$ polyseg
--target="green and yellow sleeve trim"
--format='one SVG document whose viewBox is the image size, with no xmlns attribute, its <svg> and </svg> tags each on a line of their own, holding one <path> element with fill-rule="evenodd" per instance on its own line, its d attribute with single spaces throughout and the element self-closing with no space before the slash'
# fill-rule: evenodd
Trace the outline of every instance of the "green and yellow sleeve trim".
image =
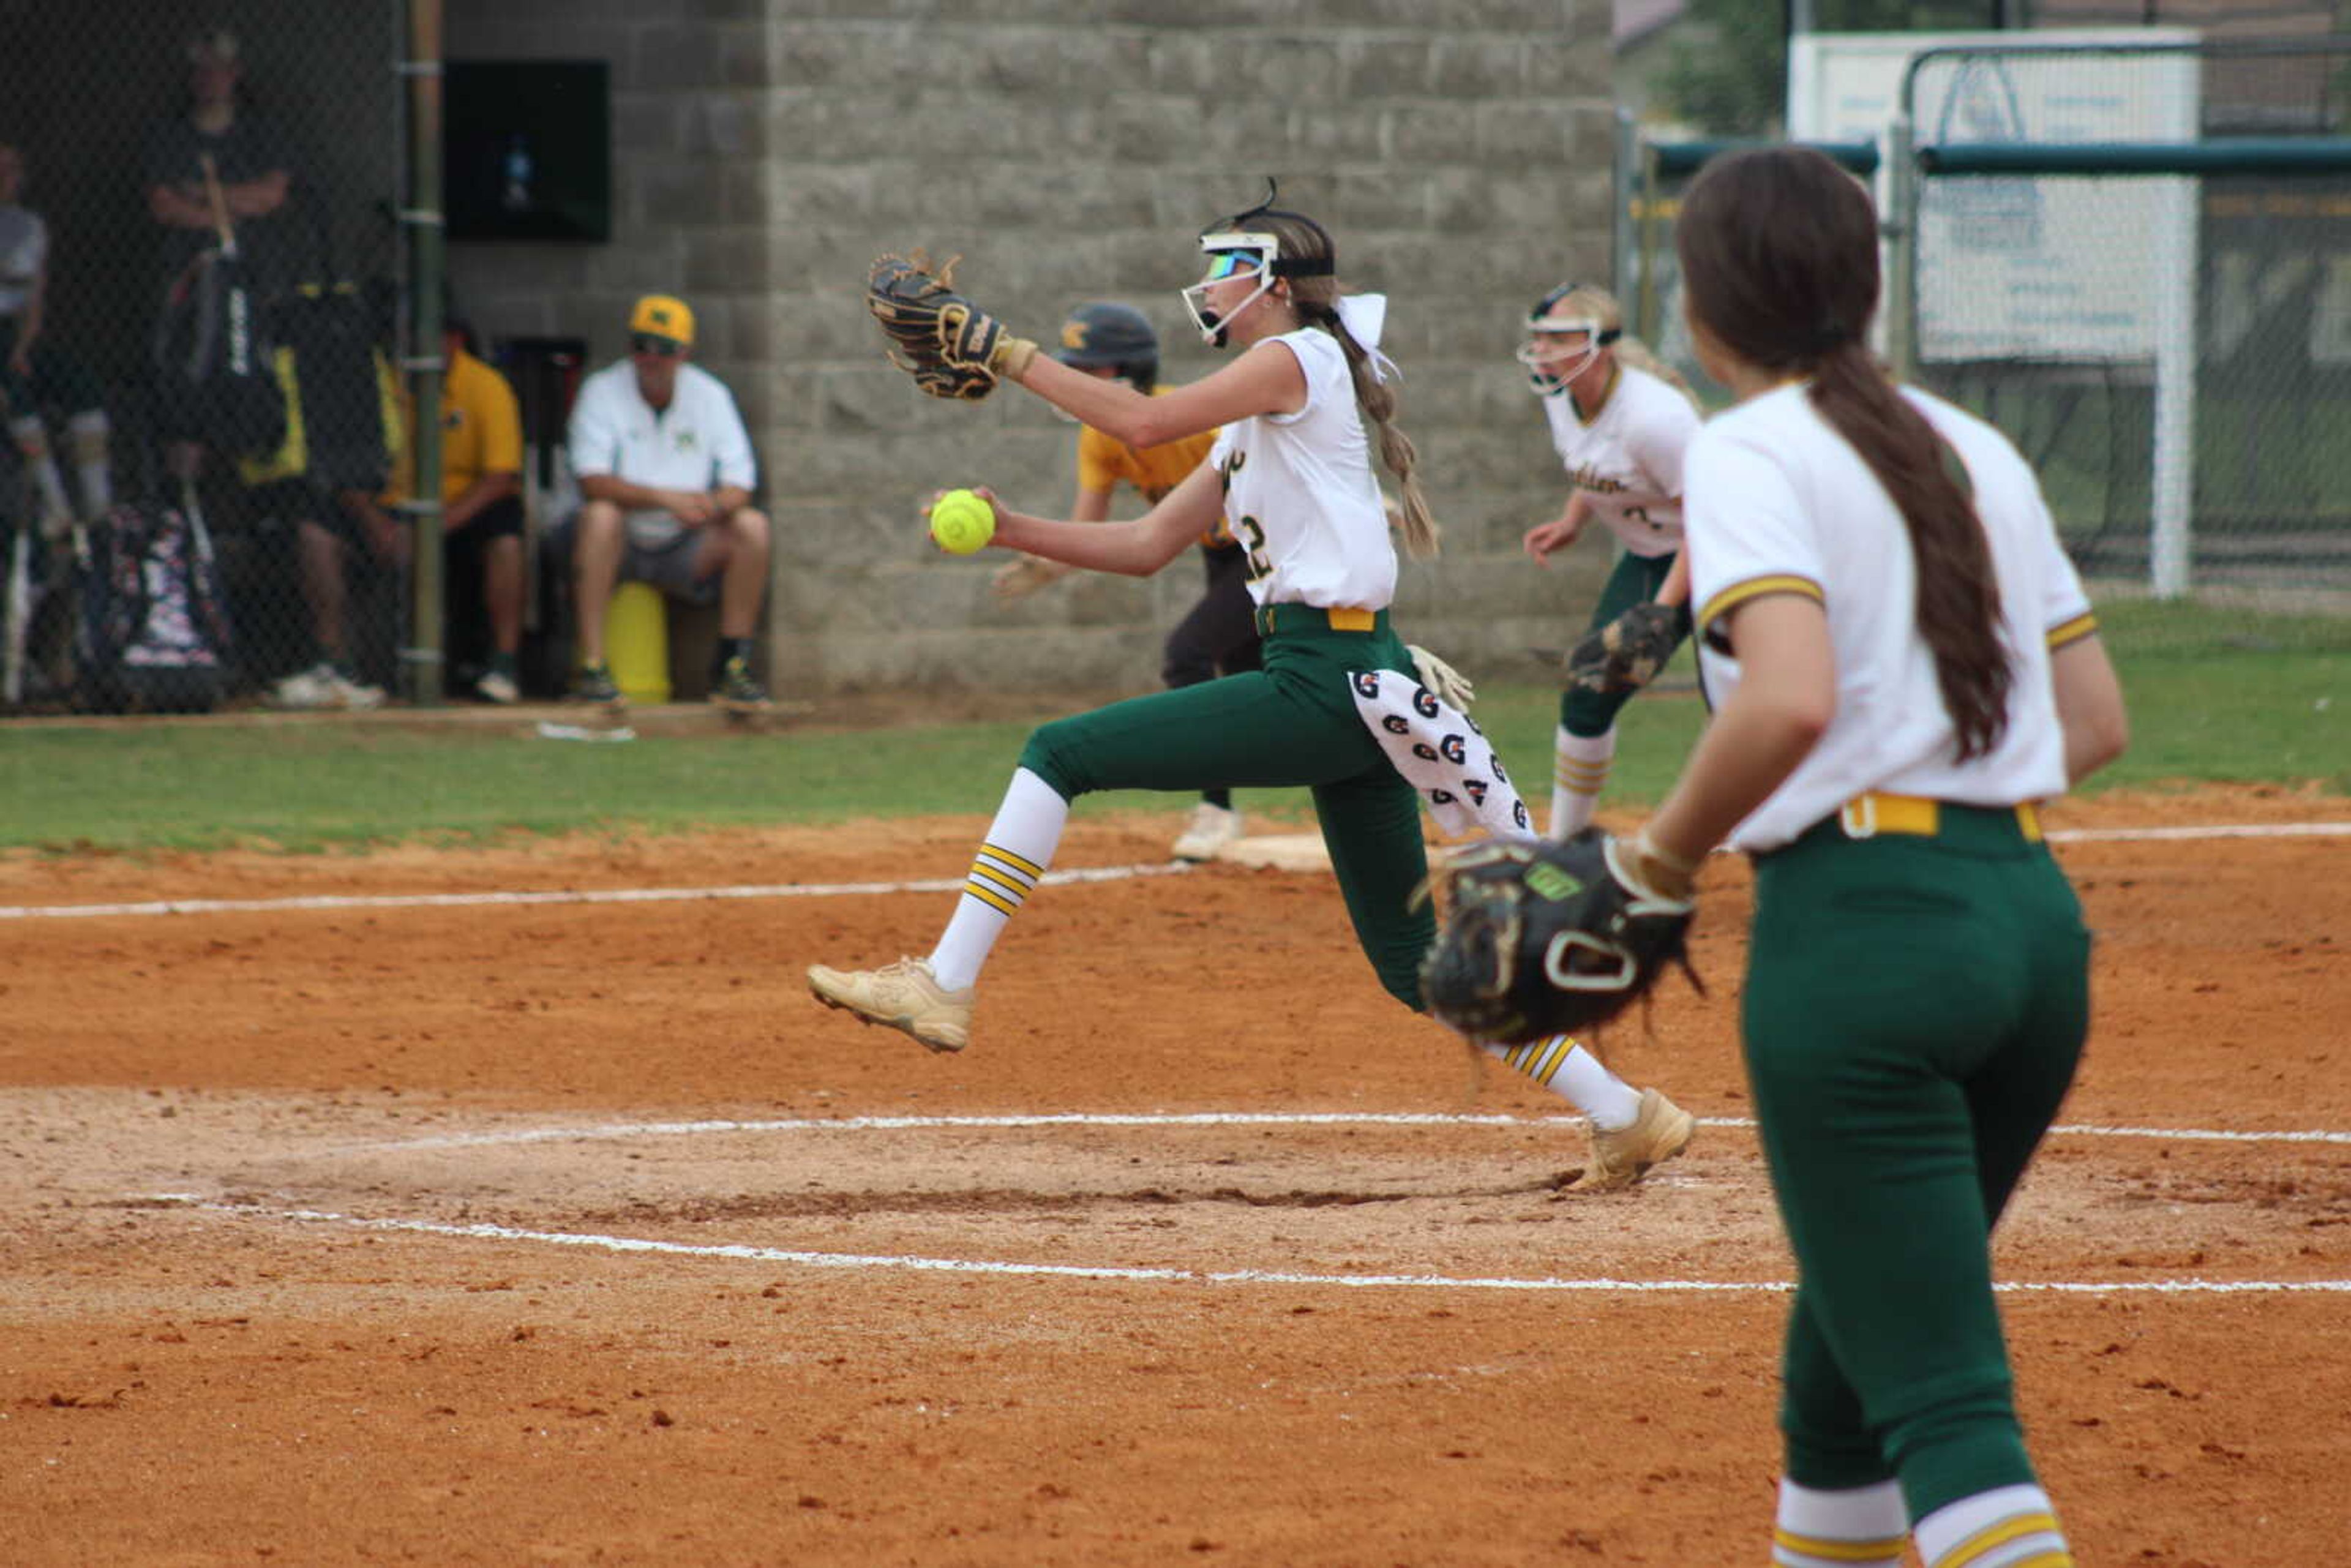
<svg viewBox="0 0 2351 1568">
<path fill-rule="evenodd" d="M 1747 580 L 1720 591 L 1706 603 L 1695 620 L 1699 628 L 1710 626 L 1732 610 L 1754 599 L 1775 594 L 1794 593 L 1824 604 L 1826 599 L 1820 584 L 1797 574 L 1771 574 Z"/>
<path fill-rule="evenodd" d="M 2078 615 L 2059 623 L 2049 630 L 2046 635 L 2047 647 L 2053 652 L 2095 632 L 2098 627 L 2094 612 L 2085 611 Z"/>
</svg>

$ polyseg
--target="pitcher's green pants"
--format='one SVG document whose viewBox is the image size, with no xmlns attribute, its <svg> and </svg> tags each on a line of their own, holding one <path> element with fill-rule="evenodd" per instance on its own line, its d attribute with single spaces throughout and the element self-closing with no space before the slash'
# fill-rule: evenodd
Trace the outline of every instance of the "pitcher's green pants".
<svg viewBox="0 0 2351 1568">
<path fill-rule="evenodd" d="M 1427 903 L 1409 907 L 1426 870 L 1418 795 L 1395 769 L 1359 716 L 1347 684 L 1349 671 L 1378 669 L 1412 673 L 1410 656 L 1380 612 L 1371 632 L 1338 632 L 1322 625 L 1293 630 L 1283 612 L 1303 609 L 1283 604 L 1263 646 L 1262 669 L 1129 700 L 1042 727 L 1031 735 L 1019 762 L 1068 799 L 1091 790 L 1136 789 L 1192 792 L 1213 787 L 1308 787 L 1358 940 L 1385 988 L 1410 1008 L 1421 1009 L 1417 968 L 1434 936 L 1434 915 Z"/>
<path fill-rule="evenodd" d="M 1800 1276 L 1786 1337 L 1782 1417 L 1788 1477 L 1802 1486 L 1838 1490 L 1898 1478 L 1913 1519 L 1991 1487 L 2034 1482 L 2019 1425 L 1989 1262 L 1989 1234 L 2069 1087 L 2088 1026 L 2088 938 L 2073 890 L 2045 847 L 2020 831 L 2014 813 L 1944 806 L 1938 835 L 1848 838 L 1834 817 L 1785 849 L 1757 858 L 1757 904 L 1741 1026 L 1763 1146 Z"/>
</svg>

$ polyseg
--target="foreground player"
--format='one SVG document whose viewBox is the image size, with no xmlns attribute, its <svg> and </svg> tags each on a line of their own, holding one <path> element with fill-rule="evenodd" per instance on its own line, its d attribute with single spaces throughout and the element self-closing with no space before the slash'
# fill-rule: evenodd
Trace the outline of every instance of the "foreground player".
<svg viewBox="0 0 2351 1568">
<path fill-rule="evenodd" d="M 1616 536 L 1623 549 L 1591 616 L 1590 629 L 1603 628 L 1640 604 L 1657 604 L 1672 611 L 1657 663 L 1687 634 L 1687 571 L 1680 565 L 1683 454 L 1701 421 L 1688 387 L 1621 329 L 1621 308 L 1612 296 L 1591 285 L 1562 284 L 1538 301 L 1524 325 L 1530 337 L 1518 354 L 1542 404 L 1556 451 L 1574 486 L 1562 516 L 1527 531 L 1523 548 L 1539 563 L 1574 542 L 1595 517 Z M 1626 685 L 1604 693 L 1572 686 L 1562 695 L 1548 836 L 1562 841 L 1588 825 L 1614 762 L 1616 716 L 1635 688 Z"/>
<path fill-rule="evenodd" d="M 1395 402 L 1377 346 L 1385 301 L 1377 296 L 1340 297 L 1331 237 L 1311 218 L 1261 205 L 1212 228 L 1200 241 L 1208 273 L 1185 298 L 1209 341 L 1241 348 L 1238 360 L 1207 378 L 1155 397 L 1056 363 L 1016 339 L 996 350 L 991 367 L 1091 426 L 1139 447 L 1222 426 L 1210 459 L 1140 520 L 1091 525 L 1039 518 L 998 507 L 994 543 L 1090 570 L 1148 576 L 1224 519 L 1242 545 L 1263 644 L 1263 669 L 1131 700 L 1043 727 L 1032 735 L 947 925 L 930 955 L 865 972 L 811 967 L 808 979 L 819 1000 L 905 1032 L 936 1051 L 967 1044 L 978 974 L 998 936 L 1051 862 L 1073 797 L 1090 789 L 1308 786 L 1360 945 L 1388 992 L 1420 1010 L 1419 964 L 1433 936 L 1433 915 L 1415 896 L 1426 873 L 1419 798 L 1357 706 L 1362 685 L 1416 687 L 1416 660 L 1388 623 L 1398 563 L 1372 459 L 1373 444 L 1399 483 L 1404 537 L 1416 554 L 1433 554 L 1437 536 L 1414 475 L 1415 449 L 1393 422 Z M 1622 1186 L 1687 1144 L 1693 1120 L 1655 1092 L 1635 1092 L 1565 1037 L 1495 1053 L 1577 1103 L 1594 1123 L 1594 1154 L 1584 1185 Z M 1465 753 L 1475 779 L 1456 767 L 1452 794 L 1518 805 L 1480 737 Z M 1001 329 L 987 321 L 966 333 L 984 341 Z"/>
<path fill-rule="evenodd" d="M 1684 197 L 1677 240 L 1692 334 L 1707 370 L 1741 400 L 1706 426 L 1687 453 L 1687 523 L 1707 687 L 1719 706 L 1677 786 L 1643 831 L 1611 852 L 1632 856 L 1632 880 L 1669 899 L 1687 894 L 1696 864 L 1721 841 L 1754 856 L 1757 893 L 1741 1028 L 1764 1151 L 1800 1273 L 1784 1347 L 1784 1463 L 1773 1563 L 1896 1566 L 1907 1529 L 1927 1568 L 2057 1568 L 2074 1560 L 2024 1449 L 1991 1279 L 1988 1236 L 2068 1089 L 2088 1026 L 2088 938 L 2073 890 L 2042 840 L 2034 807 L 2121 753 L 2127 727 L 2118 685 L 2032 472 L 1997 432 L 1946 403 L 1887 382 L 1865 344 L 1879 290 L 1876 217 L 1863 190 L 1818 152 L 1779 147 L 1718 159 Z"/>
<path fill-rule="evenodd" d="M 1245 554 L 1220 520 L 1198 540 L 1206 581 L 1202 597 L 1168 634 L 1163 648 L 1162 684 L 1173 689 L 1259 667 L 1259 643 L 1247 584 Z M 1085 425 L 1077 446 L 1077 491 L 1071 520 L 1095 523 L 1108 520 L 1115 487 L 1123 480 L 1155 506 L 1204 462 L 1217 437 L 1213 428 L 1140 449 Z M 1147 319 L 1129 306 L 1096 301 L 1078 307 L 1064 325 L 1055 360 L 1092 376 L 1118 380 L 1149 396 L 1157 392 L 1160 343 Z M 1204 861 L 1242 835 L 1242 822 L 1227 788 L 1208 788 L 1171 852 L 1176 859 Z M 1064 563 L 1025 555 L 999 569 L 992 583 L 998 598 L 1015 600 L 1067 576 L 1073 569 Z"/>
</svg>

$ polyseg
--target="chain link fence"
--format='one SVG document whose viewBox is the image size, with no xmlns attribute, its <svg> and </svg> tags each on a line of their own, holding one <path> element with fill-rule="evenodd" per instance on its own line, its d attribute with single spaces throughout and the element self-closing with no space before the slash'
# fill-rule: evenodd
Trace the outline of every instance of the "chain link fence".
<svg viewBox="0 0 2351 1568">
<path fill-rule="evenodd" d="M 7 540 L 6 655 L 0 706 L 19 711 L 210 706 L 236 701 L 351 706 L 402 686 L 400 652 L 410 619 L 399 486 L 406 421 L 399 391 L 402 319 L 403 6 L 396 0 L 299 7 L 250 1 L 204 10 L 153 0 L 0 1 L 0 361 L 10 439 L 0 452 L 0 536 Z M 452 633 L 482 617 L 455 610 Z"/>
<path fill-rule="evenodd" d="M 1924 164 L 1910 212 L 1889 189 L 1899 153 L 1872 141 L 1827 148 L 1877 188 L 1894 231 L 1916 246 L 1908 271 L 1896 243 L 1886 276 L 1887 348 L 1917 381 L 1998 424 L 2037 467 L 2068 549 L 2086 573 L 2116 584 L 2146 584 L 2160 594 L 2231 589 L 2328 611 L 2351 599 L 2351 177 L 2341 162 L 2351 130 L 2351 40 L 2311 39 L 2284 44 L 2118 45 L 2094 50 L 2014 46 L 1933 48 L 1917 59 L 1915 142 Z M 1630 276 L 1641 329 L 1670 363 L 1698 375 L 1681 314 L 1671 235 L 1680 193 L 1713 144 L 1642 151 L 1626 210 Z M 2047 159 L 2112 164 L 2049 172 Z"/>
</svg>

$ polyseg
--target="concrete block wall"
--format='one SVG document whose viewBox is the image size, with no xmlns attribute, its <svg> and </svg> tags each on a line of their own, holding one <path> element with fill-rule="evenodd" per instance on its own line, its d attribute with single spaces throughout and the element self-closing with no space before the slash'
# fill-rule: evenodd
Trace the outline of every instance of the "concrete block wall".
<svg viewBox="0 0 2351 1568">
<path fill-rule="evenodd" d="M 607 57 L 614 69 L 616 237 L 609 246 L 455 245 L 453 272 L 486 331 L 585 333 L 601 358 L 620 351 L 627 299 L 648 287 L 681 288 L 706 323 L 703 361 L 734 385 L 759 444 L 778 544 L 768 653 L 778 683 L 831 693 L 904 685 L 1152 689 L 1162 633 L 1198 593 L 1198 567 L 1185 558 L 1150 582 L 1071 580 L 1008 608 L 987 591 L 996 555 L 951 561 L 926 546 L 915 510 L 933 488 L 985 482 L 1026 507 L 1059 513 L 1073 493 L 1073 430 L 1018 389 L 975 406 L 933 402 L 884 363 L 861 291 L 872 256 L 917 245 L 964 256 L 959 283 L 1025 335 L 1049 339 L 1073 303 L 1108 298 L 1137 305 L 1160 329 L 1165 376 L 1192 380 L 1219 362 L 1189 329 L 1176 291 L 1196 277 L 1198 228 L 1259 199 L 1265 173 L 1280 176 L 1283 204 L 1316 215 L 1337 238 L 1343 283 L 1391 296 L 1387 349 L 1405 370 L 1401 424 L 1420 447 L 1423 482 L 1447 534 L 1438 560 L 1407 566 L 1398 620 L 1477 674 L 1520 669 L 1528 643 L 1558 643 L 1594 595 L 1606 551 L 1598 540 L 1545 573 L 1517 554 L 1518 535 L 1562 504 L 1564 483 L 1512 350 L 1526 306 L 1562 278 L 1607 277 L 1612 118 L 1606 0 L 1200 0 L 1177 11 L 1159 0 L 487 0 L 450 12 L 451 57 Z"/>
</svg>

